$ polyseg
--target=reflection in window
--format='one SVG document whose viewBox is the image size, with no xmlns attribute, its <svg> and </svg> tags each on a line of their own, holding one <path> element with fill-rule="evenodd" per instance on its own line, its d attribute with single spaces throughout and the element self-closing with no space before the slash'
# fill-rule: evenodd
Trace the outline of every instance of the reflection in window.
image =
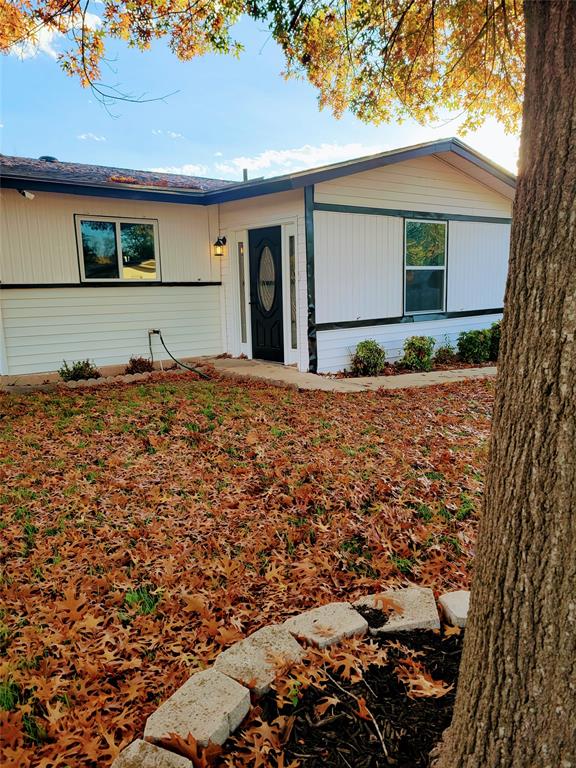
<svg viewBox="0 0 576 768">
<path fill-rule="evenodd" d="M 155 225 L 149 222 L 94 219 L 81 219 L 79 223 L 83 268 L 83 279 L 88 280 L 124 280 L 128 281 L 155 280 L 159 278 Z"/>
<path fill-rule="evenodd" d="M 443 266 L 445 262 L 446 232 L 446 222 L 406 221 L 406 266 Z"/>
<path fill-rule="evenodd" d="M 240 302 L 241 337 L 242 343 L 247 343 L 246 305 L 245 269 L 244 258 L 244 242 L 238 242 L 238 262 L 239 280 Z"/>
<path fill-rule="evenodd" d="M 83 220 L 81 224 L 82 245 L 84 262 L 84 272 L 86 278 L 101 279 L 114 279 L 119 277 L 116 231 L 114 222 Z"/>
<path fill-rule="evenodd" d="M 295 235 L 289 235 L 289 273 L 290 295 L 290 315 L 291 337 L 291 349 L 297 349 L 297 328 L 296 311 L 297 307 L 296 302 L 296 265 L 295 242 Z"/>
<path fill-rule="evenodd" d="M 122 259 L 122 277 L 127 280 L 156 279 L 156 267 L 154 237 L 154 228 L 152 224 L 146 223 L 120 223 Z"/>
<path fill-rule="evenodd" d="M 445 286 L 447 223 L 423 221 L 407 220 L 405 224 L 405 314 L 443 311 L 445 302 Z"/>
<path fill-rule="evenodd" d="M 443 307 L 444 274 L 443 270 L 419 270 L 407 269 L 406 274 L 406 313 L 434 311 L 440 311 Z"/>
</svg>

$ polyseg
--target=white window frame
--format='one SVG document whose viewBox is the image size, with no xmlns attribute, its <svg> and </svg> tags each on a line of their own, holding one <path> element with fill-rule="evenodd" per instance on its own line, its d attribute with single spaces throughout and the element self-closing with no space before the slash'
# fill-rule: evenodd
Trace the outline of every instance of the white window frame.
<svg viewBox="0 0 576 768">
<path fill-rule="evenodd" d="M 299 356 L 299 340 L 298 335 L 299 329 L 298 306 L 298 242 L 296 221 L 282 222 L 282 274 L 283 308 L 284 346 L 284 365 L 291 365 L 298 362 Z M 294 254 L 296 302 L 296 347 L 292 347 L 291 332 L 291 312 L 290 279 L 289 237 L 294 237 Z"/>
<path fill-rule="evenodd" d="M 434 314 L 446 311 L 447 289 L 448 236 L 448 221 L 423 218 L 406 218 L 404 221 L 404 243 L 403 300 L 403 312 L 405 316 Z M 444 264 L 436 266 L 415 266 L 407 265 L 407 225 L 410 223 L 427 224 L 443 224 L 445 233 L 444 244 Z M 413 271 L 428 271 L 432 270 L 444 272 L 442 304 L 441 308 L 432 310 L 431 309 L 415 311 L 408 310 L 406 301 L 407 285 L 406 274 L 408 270 Z"/>
<path fill-rule="evenodd" d="M 81 282 L 90 283 L 105 283 L 152 284 L 161 282 L 161 270 L 160 249 L 157 219 L 134 218 L 84 214 L 75 214 L 77 245 Z M 122 275 L 123 266 L 121 236 L 121 224 L 145 224 L 153 226 L 154 236 L 154 252 L 156 267 L 156 276 L 150 279 L 143 278 L 139 279 L 119 277 L 115 278 L 98 278 L 86 277 L 81 226 L 82 221 L 99 221 L 111 223 L 115 225 L 118 266 L 119 275 Z"/>
</svg>

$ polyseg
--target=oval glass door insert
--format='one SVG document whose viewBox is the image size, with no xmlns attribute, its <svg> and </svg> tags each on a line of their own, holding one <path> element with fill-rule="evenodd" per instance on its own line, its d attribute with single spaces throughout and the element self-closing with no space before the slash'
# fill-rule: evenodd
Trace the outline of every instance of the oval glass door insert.
<svg viewBox="0 0 576 768">
<path fill-rule="evenodd" d="M 269 312 L 273 306 L 275 295 L 275 265 L 271 250 L 266 245 L 261 252 L 259 267 L 258 282 L 258 292 L 260 303 L 265 312 Z"/>
</svg>

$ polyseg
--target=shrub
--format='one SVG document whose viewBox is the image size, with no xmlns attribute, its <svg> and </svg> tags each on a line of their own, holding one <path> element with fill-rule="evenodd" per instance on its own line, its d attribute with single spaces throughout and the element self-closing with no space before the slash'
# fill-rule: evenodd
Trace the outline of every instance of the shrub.
<svg viewBox="0 0 576 768">
<path fill-rule="evenodd" d="M 413 370 L 422 371 L 429 371 L 432 367 L 432 354 L 436 340 L 432 337 L 422 336 L 412 336 L 405 340 L 404 345 L 404 354 L 400 362 L 403 367 Z"/>
<path fill-rule="evenodd" d="M 496 321 L 498 322 L 493 323 L 490 329 L 490 360 L 498 361 L 501 332 L 501 321 Z"/>
<path fill-rule="evenodd" d="M 129 360 L 128 364 L 125 369 L 125 374 L 134 374 L 152 372 L 154 368 L 153 362 L 147 358 L 139 356 L 132 356 Z"/>
<path fill-rule="evenodd" d="M 491 333 L 490 329 L 485 329 L 481 330 L 474 330 L 461 333 L 458 338 L 458 352 L 460 357 L 464 362 L 473 363 L 480 363 L 488 361 L 490 357 L 491 341 Z"/>
<path fill-rule="evenodd" d="M 351 369 L 354 376 L 374 376 L 382 373 L 385 366 L 385 351 L 375 340 L 367 339 L 358 344 L 352 358 L 352 364 Z"/>
<path fill-rule="evenodd" d="M 441 365 L 447 365 L 456 362 L 457 358 L 456 352 L 453 346 L 449 342 L 445 342 L 444 344 L 438 347 L 434 355 L 434 363 Z"/>
<path fill-rule="evenodd" d="M 89 359 L 74 362 L 69 366 L 67 362 L 63 360 L 63 365 L 58 371 L 61 378 L 65 381 L 76 381 L 80 380 L 100 377 L 101 373 Z"/>
</svg>

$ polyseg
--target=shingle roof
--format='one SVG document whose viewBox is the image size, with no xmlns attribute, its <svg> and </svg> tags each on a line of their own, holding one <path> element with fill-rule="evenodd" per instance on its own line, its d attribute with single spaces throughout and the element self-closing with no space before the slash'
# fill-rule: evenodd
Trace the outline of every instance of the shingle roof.
<svg viewBox="0 0 576 768">
<path fill-rule="evenodd" d="M 86 164 L 51 160 L 0 155 L 0 171 L 2 176 L 10 176 L 40 180 L 106 185 L 127 184 L 138 187 L 208 192 L 230 187 L 239 182 L 184 175 Z"/>
</svg>

